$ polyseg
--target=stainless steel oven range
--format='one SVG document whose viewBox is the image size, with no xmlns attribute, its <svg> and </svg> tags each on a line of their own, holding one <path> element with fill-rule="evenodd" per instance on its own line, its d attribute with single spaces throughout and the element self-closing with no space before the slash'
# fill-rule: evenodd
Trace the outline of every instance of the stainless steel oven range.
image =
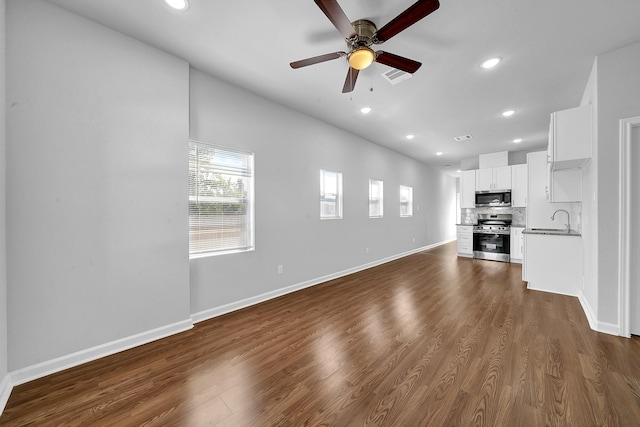
<svg viewBox="0 0 640 427">
<path fill-rule="evenodd" d="M 478 214 L 478 223 L 473 230 L 473 240 L 474 258 L 491 260 L 505 262 L 510 262 L 510 233 L 512 218 L 512 214 Z"/>
</svg>

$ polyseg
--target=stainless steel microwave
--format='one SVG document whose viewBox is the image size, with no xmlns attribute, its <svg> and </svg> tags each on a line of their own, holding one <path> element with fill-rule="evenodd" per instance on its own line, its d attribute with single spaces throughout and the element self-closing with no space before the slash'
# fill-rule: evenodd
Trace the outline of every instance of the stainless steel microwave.
<svg viewBox="0 0 640 427">
<path fill-rule="evenodd" d="M 477 191 L 475 195 L 475 207 L 511 207 L 511 190 L 491 190 L 489 191 Z"/>
</svg>

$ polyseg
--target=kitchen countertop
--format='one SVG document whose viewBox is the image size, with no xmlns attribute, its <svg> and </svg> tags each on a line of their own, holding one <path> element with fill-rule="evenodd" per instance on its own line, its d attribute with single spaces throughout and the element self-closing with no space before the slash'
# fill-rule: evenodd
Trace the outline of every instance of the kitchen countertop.
<svg viewBox="0 0 640 427">
<path fill-rule="evenodd" d="M 581 236 L 581 234 L 575 230 L 571 230 L 568 232 L 564 229 L 560 229 L 538 228 L 527 228 L 522 232 L 525 234 L 549 235 L 570 236 Z"/>
</svg>

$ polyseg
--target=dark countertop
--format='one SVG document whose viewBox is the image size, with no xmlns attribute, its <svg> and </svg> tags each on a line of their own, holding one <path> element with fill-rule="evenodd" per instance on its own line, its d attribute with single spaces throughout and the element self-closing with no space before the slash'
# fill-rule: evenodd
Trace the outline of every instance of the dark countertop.
<svg viewBox="0 0 640 427">
<path fill-rule="evenodd" d="M 564 229 L 560 229 L 538 228 L 526 228 L 523 232 L 523 234 L 551 235 L 566 236 L 581 236 L 581 234 L 575 230 L 571 230 L 568 232 Z"/>
</svg>

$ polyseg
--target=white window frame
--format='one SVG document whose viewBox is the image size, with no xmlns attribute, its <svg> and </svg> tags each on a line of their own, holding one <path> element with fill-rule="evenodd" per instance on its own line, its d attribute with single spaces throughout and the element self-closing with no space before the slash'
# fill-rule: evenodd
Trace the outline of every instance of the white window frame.
<svg viewBox="0 0 640 427">
<path fill-rule="evenodd" d="M 413 187 L 410 186 L 400 185 L 399 192 L 400 208 L 399 206 L 400 212 L 400 217 L 404 218 L 413 216 Z M 406 212 L 403 208 L 403 199 L 405 196 L 405 194 L 408 196 L 407 207 Z M 407 192 L 405 193 L 403 191 L 403 190 Z"/>
<path fill-rule="evenodd" d="M 320 219 L 323 220 L 342 219 L 343 215 L 343 198 L 342 173 L 320 169 Z"/>
<path fill-rule="evenodd" d="M 249 251 L 255 250 L 254 182 L 254 153 L 242 151 L 204 142 L 189 140 L 189 255 L 190 259 Z M 236 182 L 243 181 L 240 189 L 245 191 L 242 197 L 233 197 L 208 194 L 206 189 L 202 188 L 201 180 L 193 180 L 194 176 L 206 176 L 212 181 L 212 176 L 221 176 Z M 226 203 L 235 203 L 241 205 L 245 213 L 241 215 L 230 214 L 225 212 L 219 215 L 212 215 L 208 217 L 198 207 L 194 206 L 195 203 L 207 205 L 225 204 L 224 209 L 228 209 Z M 211 239 L 203 237 L 205 227 L 213 228 L 222 237 Z M 219 155 L 219 163 L 212 165 L 202 161 L 215 157 L 204 154 L 213 150 Z M 239 237 L 229 236 L 229 230 L 239 228 L 233 224 L 237 221 L 240 225 Z M 194 242 L 196 237 L 210 243 L 198 245 Z M 234 157 L 241 161 L 234 164 Z M 197 150 L 203 151 L 202 156 Z"/>
<path fill-rule="evenodd" d="M 382 180 L 370 178 L 369 181 L 369 218 L 384 218 L 384 184 Z M 378 204 L 379 208 L 375 206 Z"/>
</svg>

